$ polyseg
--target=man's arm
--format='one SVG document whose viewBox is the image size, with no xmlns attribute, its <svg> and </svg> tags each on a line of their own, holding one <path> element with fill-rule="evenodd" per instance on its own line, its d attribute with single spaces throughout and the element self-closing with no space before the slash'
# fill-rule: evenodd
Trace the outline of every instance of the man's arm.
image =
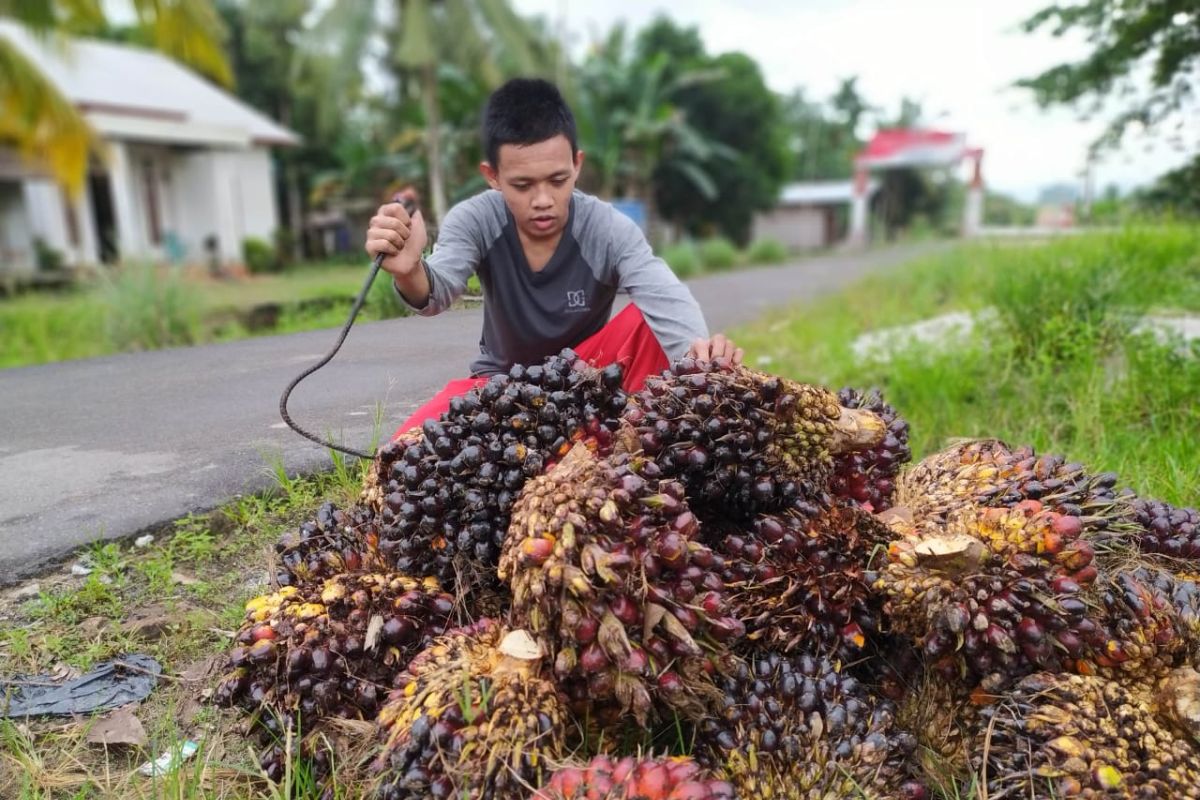
<svg viewBox="0 0 1200 800">
<path fill-rule="evenodd" d="M 710 339 L 701 309 L 689 290 L 662 259 L 655 255 L 642 232 L 633 221 L 613 208 L 610 223 L 612 230 L 610 261 L 616 269 L 619 287 L 628 291 L 649 325 L 670 361 L 689 355 L 705 360 L 728 356 L 738 363 L 743 353 L 720 333 Z"/>
<path fill-rule="evenodd" d="M 467 280 L 482 260 L 481 234 L 466 203 L 454 207 L 448 212 L 439 232 L 438 240 L 431 255 L 424 259 L 421 254 L 427 240 L 422 214 L 418 211 L 410 218 L 398 202 L 381 207 L 371 222 L 367 237 L 367 252 L 372 255 L 383 253 L 385 258 L 381 265 L 392 277 L 393 287 L 402 301 L 413 311 L 424 316 L 433 316 L 447 309 L 464 292 Z"/>
</svg>

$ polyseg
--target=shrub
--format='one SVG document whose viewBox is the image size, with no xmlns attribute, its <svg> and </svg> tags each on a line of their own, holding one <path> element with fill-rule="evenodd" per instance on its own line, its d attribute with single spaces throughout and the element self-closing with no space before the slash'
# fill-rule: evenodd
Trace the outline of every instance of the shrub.
<svg viewBox="0 0 1200 800">
<path fill-rule="evenodd" d="M 121 266 L 114 277 L 107 279 L 102 292 L 106 308 L 108 336 L 116 351 L 151 349 L 194 343 L 198 337 L 200 315 L 198 302 L 174 272 L 161 272 L 151 264 L 135 263 Z"/>
<path fill-rule="evenodd" d="M 661 254 L 663 259 L 678 277 L 685 278 L 698 274 L 701 270 L 700 258 L 694 245 L 685 242 L 666 247 Z"/>
<path fill-rule="evenodd" d="M 738 259 L 738 252 L 734 244 L 724 237 L 718 237 L 702 241 L 699 248 L 700 260 L 706 270 L 725 270 L 733 268 L 736 264 Z"/>
<path fill-rule="evenodd" d="M 253 237 L 247 237 L 243 242 L 243 259 L 249 271 L 253 274 L 276 272 L 282 268 L 282 264 L 274 247 L 269 243 L 261 239 Z"/>
<path fill-rule="evenodd" d="M 787 247 L 781 242 L 772 238 L 762 238 L 754 241 L 747 250 L 747 257 L 749 262 L 755 264 L 774 264 L 783 262 L 788 256 Z"/>
<path fill-rule="evenodd" d="M 381 269 L 373 283 L 366 302 L 366 309 L 375 319 L 386 319 L 407 316 L 409 311 L 394 289 L 392 276 Z"/>
</svg>

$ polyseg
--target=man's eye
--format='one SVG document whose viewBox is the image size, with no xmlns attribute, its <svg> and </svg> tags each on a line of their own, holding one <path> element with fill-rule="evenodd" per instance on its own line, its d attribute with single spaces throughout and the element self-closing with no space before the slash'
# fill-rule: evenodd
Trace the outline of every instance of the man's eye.
<svg viewBox="0 0 1200 800">
<path fill-rule="evenodd" d="M 513 184 L 513 188 L 519 191 L 524 191 L 528 189 L 530 185 L 523 183 L 519 183 L 517 184 Z"/>
<path fill-rule="evenodd" d="M 565 178 L 557 178 L 552 180 L 552 183 L 556 186 L 561 186 L 565 184 L 567 179 Z"/>
</svg>

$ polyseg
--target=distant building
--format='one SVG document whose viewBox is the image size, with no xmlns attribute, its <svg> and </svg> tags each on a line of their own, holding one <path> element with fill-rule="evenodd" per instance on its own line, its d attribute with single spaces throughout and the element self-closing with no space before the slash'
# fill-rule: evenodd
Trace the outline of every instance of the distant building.
<svg viewBox="0 0 1200 800">
<path fill-rule="evenodd" d="M 791 250 L 809 250 L 833 246 L 845 238 L 849 210 L 854 199 L 854 181 L 847 180 L 791 183 L 782 188 L 778 204 L 772 211 L 757 214 L 754 221 L 753 238 L 771 238 L 780 241 Z M 871 181 L 867 192 L 872 195 L 878 188 L 878 182 Z"/>
<path fill-rule="evenodd" d="M 300 137 L 160 53 L 136 47 L 82 39 L 63 49 L 54 42 L 43 43 L 12 23 L 0 22 L 0 34 L 27 55 L 81 111 L 102 142 L 106 157 L 94 161 L 81 196 L 72 199 L 49 177 L 0 146 L 0 273 L 35 269 L 38 240 L 73 265 L 141 258 L 203 263 L 214 257 L 223 264 L 241 262 L 243 241 L 250 236 L 270 240 L 279 224 L 269 148 L 298 144 Z"/>
</svg>

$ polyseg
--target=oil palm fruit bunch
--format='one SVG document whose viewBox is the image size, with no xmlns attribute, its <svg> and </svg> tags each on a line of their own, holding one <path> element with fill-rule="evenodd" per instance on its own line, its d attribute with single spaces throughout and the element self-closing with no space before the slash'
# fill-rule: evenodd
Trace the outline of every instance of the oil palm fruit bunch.
<svg viewBox="0 0 1200 800">
<path fill-rule="evenodd" d="M 1013 508 L 966 509 L 944 526 L 926 523 L 920 533 L 900 538 L 889 547 L 887 564 L 874 585 L 888 595 L 886 610 L 893 628 L 913 637 L 932 666 L 952 678 L 964 677 L 988 691 L 998 691 L 1015 678 L 1036 670 L 1093 672 L 1107 670 L 1133 673 L 1172 665 L 1189 643 L 1168 598 L 1138 571 L 1113 564 L 1099 571 L 1081 519 L 1044 509 L 1038 501 L 1025 500 Z"/>
<path fill-rule="evenodd" d="M 831 492 L 834 496 L 858 503 L 875 512 L 883 511 L 891 506 L 895 490 L 895 480 L 902 466 L 912 460 L 909 444 L 909 424 L 882 396 L 878 390 L 864 392 L 847 386 L 838 392 L 838 401 L 844 408 L 868 410 L 877 415 L 886 426 L 886 435 L 879 443 L 865 450 L 841 454 L 835 457 Z"/>
<path fill-rule="evenodd" d="M 1094 675 L 1035 673 L 1020 681 L 1002 702 L 983 709 L 990 732 L 986 770 L 987 788 L 989 797 L 1075 797 L 1200 798 L 1200 751 L 1195 740 L 1169 722 L 1149 686 L 1139 691 Z"/>
<path fill-rule="evenodd" d="M 1133 501 L 1133 516 L 1137 526 L 1136 536 L 1139 548 L 1144 552 L 1191 560 L 1200 561 L 1200 513 L 1197 509 L 1176 507 L 1162 501 L 1139 498 Z"/>
<path fill-rule="evenodd" d="M 919 785 L 909 779 L 908 760 L 917 744 L 914 737 L 895 728 L 895 704 L 885 699 L 872 697 L 865 686 L 840 666 L 840 662 L 808 653 L 788 655 L 765 651 L 739 663 L 734 671 L 717 679 L 722 696 L 719 712 L 700 722 L 698 742 L 708 761 L 723 766 L 739 797 L 790 798 L 831 798 L 855 795 L 858 790 L 895 790 L 899 796 L 921 797 Z"/>
<path fill-rule="evenodd" d="M 876 547 L 891 540 L 890 531 L 870 514 L 849 505 L 836 505 L 812 517 L 794 511 L 757 515 L 750 524 L 717 518 L 704 518 L 699 536 L 720 558 L 718 565 L 733 614 L 746 625 L 747 641 L 757 647 L 788 652 L 798 647 L 858 659 L 868 639 L 877 632 L 882 607 L 877 594 L 872 591 L 867 565 Z"/>
<path fill-rule="evenodd" d="M 373 511 L 367 506 L 357 505 L 349 509 L 340 509 L 331 503 L 325 503 L 318 510 L 314 518 L 301 524 L 298 529 L 284 534 L 275 546 L 279 567 L 276 571 L 276 582 L 281 585 L 291 585 L 304 582 L 321 581 L 342 573 L 364 571 L 386 571 L 388 567 L 384 556 L 379 547 L 379 536 Z"/>
<path fill-rule="evenodd" d="M 656 699 L 675 710 L 702 713 L 697 703 L 705 688 L 704 675 L 714 668 L 709 651 L 739 638 L 745 631 L 740 621 L 730 615 L 712 551 L 696 539 L 699 524 L 687 505 L 681 483 L 659 478 L 658 465 L 642 456 L 625 453 L 601 458 L 579 445 L 552 469 L 527 484 L 513 511 L 512 521 L 499 566 L 500 577 L 512 585 L 512 624 L 532 631 L 553 660 L 555 673 L 574 697 L 594 703 L 615 699 L 620 709 L 645 723 Z"/>
<path fill-rule="evenodd" d="M 695 760 L 684 757 L 657 758 L 628 756 L 616 760 L 601 754 L 584 765 L 562 767 L 553 773 L 546 785 L 532 795 L 532 800 L 732 800 L 736 796 L 732 784 L 712 778 Z"/>
<path fill-rule="evenodd" d="M 941 796 L 954 796 L 956 787 L 968 785 L 973 767 L 972 759 L 985 733 L 981 711 L 984 705 L 994 701 L 994 696 L 970 690 L 959 682 L 946 680 L 937 673 L 918 668 L 918 673 L 912 677 L 912 684 L 897 707 L 897 727 L 915 736 L 917 746 L 913 758 L 929 787 L 940 790 Z"/>
<path fill-rule="evenodd" d="M 384 745 L 373 767 L 379 777 L 377 797 L 381 800 L 412 798 L 522 798 L 528 796 L 528 786 L 540 786 L 555 764 L 561 761 L 567 744 L 568 715 L 557 687 L 543 676 L 541 651 L 527 632 L 505 631 L 495 620 L 483 620 L 471 626 L 453 630 L 414 658 L 400 677 L 378 717 Z"/>
<path fill-rule="evenodd" d="M 1051 509 L 1066 515 L 1080 518 L 1091 536 L 1099 532 L 1114 533 L 1132 528 L 1129 498 L 1114 488 L 1118 478 L 1114 473 L 1090 474 L 1084 466 L 1056 455 L 1038 455 L 1029 447 L 1011 448 L 999 440 L 989 439 L 962 442 L 926 458 L 899 476 L 894 505 L 905 507 L 918 519 L 946 521 L 953 513 L 965 506 L 1012 507 L 1024 500 L 1036 500 Z"/>
<path fill-rule="evenodd" d="M 448 585 L 459 578 L 467 587 L 495 580 L 495 567 L 513 503 L 525 482 L 564 454 L 573 442 L 586 437 L 605 447 L 627 400 L 621 388 L 622 370 L 617 364 L 597 371 L 571 351 L 566 350 L 537 366 L 518 366 L 453 400 L 442 418 L 424 422 L 421 436 L 403 437 L 380 450 L 379 486 L 382 545 L 401 572 L 436 575 Z M 382 463 L 389 463 L 384 480 Z"/>
<path fill-rule="evenodd" d="M 884 439 L 883 421 L 871 413 L 841 408 L 834 394 L 820 387 L 801 384 L 731 364 L 726 358 L 706 362 L 684 357 L 660 377 L 648 379 L 644 389 L 634 396 L 623 418 L 631 427 L 629 447 L 638 449 L 657 462 L 663 474 L 684 481 L 693 504 L 718 504 L 724 512 L 747 515 L 792 505 L 813 514 L 828 499 L 827 486 L 833 470 L 833 455 L 870 446 Z"/>
<path fill-rule="evenodd" d="M 268 738 L 282 738 L 285 727 L 311 732 L 322 718 L 373 719 L 393 678 L 424 645 L 446 630 L 453 611 L 454 599 L 442 591 L 435 578 L 415 579 L 391 573 L 349 573 L 334 576 L 322 582 L 282 587 L 279 591 L 252 599 L 246 606 L 246 619 L 227 658 L 227 673 L 215 690 L 215 702 L 259 714 L 256 721 Z"/>
</svg>

